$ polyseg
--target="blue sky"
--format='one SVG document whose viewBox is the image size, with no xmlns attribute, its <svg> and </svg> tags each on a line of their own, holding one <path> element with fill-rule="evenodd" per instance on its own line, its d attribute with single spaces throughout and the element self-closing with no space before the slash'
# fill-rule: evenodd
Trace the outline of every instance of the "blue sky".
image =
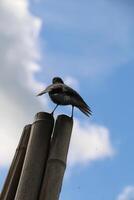
<svg viewBox="0 0 134 200">
<path fill-rule="evenodd" d="M 1 89 L 0 114 L 1 122 L 0 129 L 1 133 L 0 154 L 0 189 L 1 189 L 12 158 L 22 130 L 25 124 L 31 122 L 35 113 L 44 110 L 51 111 L 54 105 L 45 97 L 38 99 L 35 98 L 35 94 L 51 82 L 52 77 L 58 75 L 65 79 L 66 83 L 71 85 L 78 90 L 85 100 L 91 106 L 93 113 L 92 118 L 88 119 L 75 109 L 75 122 L 68 160 L 68 166 L 64 180 L 61 196 L 61 200 L 85 199 L 100 200 L 130 200 L 134 199 L 134 161 L 133 157 L 134 145 L 133 146 L 134 134 L 133 121 L 134 109 L 133 105 L 134 99 L 133 87 L 134 83 L 134 56 L 133 52 L 134 46 L 134 16 L 133 12 L 134 4 L 131 0 L 127 1 L 91 0 L 70 0 L 66 1 L 46 0 L 23 0 L 21 1 L 13 0 L 12 4 L 7 0 L 2 0 L 0 10 L 0 17 L 3 23 L 0 24 L 0 40 L 3 48 L 0 50 L 1 66 L 0 84 Z M 70 107 L 65 108 L 59 108 L 56 113 L 65 113 L 70 114 Z"/>
</svg>

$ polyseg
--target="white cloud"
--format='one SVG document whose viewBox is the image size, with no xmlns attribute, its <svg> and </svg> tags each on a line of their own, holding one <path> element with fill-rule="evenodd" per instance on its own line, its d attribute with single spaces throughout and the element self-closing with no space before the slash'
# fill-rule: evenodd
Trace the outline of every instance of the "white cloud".
<svg viewBox="0 0 134 200">
<path fill-rule="evenodd" d="M 128 186 L 126 187 L 125 187 L 121 194 L 118 196 L 117 200 L 134 200 L 134 186 Z"/>
<path fill-rule="evenodd" d="M 17 146 L 17 140 L 16 140 L 11 136 L 13 135 L 8 135 L 6 131 L 8 130 L 5 129 L 0 131 L 3 133 L 1 133 L 0 138 L 1 142 L 0 143 L 0 167 L 8 165 L 11 160 L 12 156 L 13 158 L 14 151 Z M 12 129 L 11 130 L 12 132 Z"/>
<path fill-rule="evenodd" d="M 1 21 L 0 26 L 0 42 L 1 46 L 0 55 L 0 116 L 0 165 L 7 165 L 11 160 L 18 140 L 25 124 L 30 122 L 34 114 L 42 108 L 41 104 L 37 98 L 36 100 L 35 93 L 39 88 L 44 87 L 34 79 L 34 73 L 40 69 L 37 62 L 40 58 L 40 54 L 38 45 L 38 41 L 41 24 L 41 20 L 30 13 L 28 7 L 28 0 L 2 0 L 0 3 L 0 17 Z"/>
<path fill-rule="evenodd" d="M 88 123 L 84 123 L 86 124 L 81 123 L 77 120 L 75 120 L 74 123 L 73 132 L 72 136 L 70 149 L 69 151 L 69 155 L 68 159 L 69 165 L 84 164 L 89 163 L 92 161 L 109 157 L 111 157 L 113 156 L 115 152 L 110 140 L 110 135 L 109 130 L 105 127 L 94 124 Z"/>
</svg>

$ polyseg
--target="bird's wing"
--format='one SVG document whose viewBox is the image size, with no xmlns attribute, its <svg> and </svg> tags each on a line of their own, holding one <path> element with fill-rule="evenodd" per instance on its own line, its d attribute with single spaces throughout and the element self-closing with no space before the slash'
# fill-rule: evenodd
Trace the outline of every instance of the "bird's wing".
<svg viewBox="0 0 134 200">
<path fill-rule="evenodd" d="M 64 84 L 62 87 L 63 87 L 63 92 L 64 92 L 69 95 L 72 96 L 76 97 L 79 101 L 84 101 L 80 95 L 79 96 L 78 92 L 75 91 L 75 90 L 68 86 Z"/>
<path fill-rule="evenodd" d="M 74 90 L 70 87 L 64 84 L 62 87 L 63 88 L 63 92 L 64 92 L 68 95 L 70 95 L 73 99 L 74 103 L 81 111 L 87 115 L 91 115 L 91 109 L 90 108 L 79 94 Z"/>
<path fill-rule="evenodd" d="M 39 96 L 40 96 L 46 93 L 48 93 L 56 89 L 62 89 L 62 85 L 64 85 L 59 83 L 57 84 L 52 84 L 48 86 L 48 87 L 38 94 L 36 95 Z"/>
</svg>

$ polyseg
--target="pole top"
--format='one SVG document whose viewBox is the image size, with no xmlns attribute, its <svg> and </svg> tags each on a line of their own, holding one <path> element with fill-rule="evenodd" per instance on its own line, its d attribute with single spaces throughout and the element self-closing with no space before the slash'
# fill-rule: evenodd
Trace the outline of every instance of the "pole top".
<svg viewBox="0 0 134 200">
<path fill-rule="evenodd" d="M 27 130 L 32 127 L 30 126 L 33 124 L 27 124 L 29 125 L 25 125 L 24 129 Z"/>
<path fill-rule="evenodd" d="M 60 114 L 62 115 L 58 115 L 57 119 L 60 120 L 68 121 L 72 123 L 73 123 L 73 118 L 68 116 L 64 114 Z"/>
<path fill-rule="evenodd" d="M 45 112 L 40 112 L 36 113 L 35 117 L 35 121 L 42 120 L 48 120 L 53 119 L 53 115 L 49 113 Z"/>
</svg>

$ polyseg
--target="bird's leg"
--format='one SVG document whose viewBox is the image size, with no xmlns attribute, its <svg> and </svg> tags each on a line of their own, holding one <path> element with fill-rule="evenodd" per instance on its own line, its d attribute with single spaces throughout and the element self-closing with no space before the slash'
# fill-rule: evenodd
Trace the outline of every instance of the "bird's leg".
<svg viewBox="0 0 134 200">
<path fill-rule="evenodd" d="M 57 104 L 51 114 L 53 115 L 54 112 L 58 106 L 58 104 Z"/>
<path fill-rule="evenodd" d="M 73 116 L 74 106 L 72 104 L 72 113 L 71 118 L 73 118 Z"/>
</svg>

